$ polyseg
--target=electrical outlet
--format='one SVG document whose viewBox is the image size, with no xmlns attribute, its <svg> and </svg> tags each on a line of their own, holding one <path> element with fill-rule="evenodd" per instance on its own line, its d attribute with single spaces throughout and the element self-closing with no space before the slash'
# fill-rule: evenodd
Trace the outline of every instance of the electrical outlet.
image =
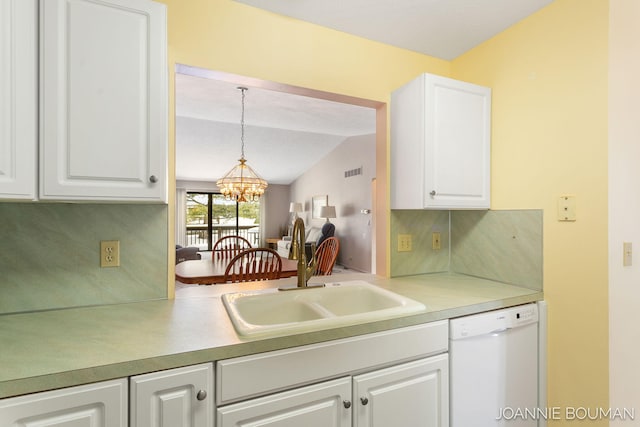
<svg viewBox="0 0 640 427">
<path fill-rule="evenodd" d="M 100 267 L 120 267 L 120 255 L 119 240 L 112 240 L 110 241 L 100 241 Z"/>
<path fill-rule="evenodd" d="M 398 237 L 398 252 L 407 252 L 412 251 L 412 235 L 410 234 L 399 234 Z"/>
<path fill-rule="evenodd" d="M 432 235 L 432 249 L 435 250 L 440 250 L 441 248 L 441 233 L 439 232 L 433 232 Z"/>
</svg>

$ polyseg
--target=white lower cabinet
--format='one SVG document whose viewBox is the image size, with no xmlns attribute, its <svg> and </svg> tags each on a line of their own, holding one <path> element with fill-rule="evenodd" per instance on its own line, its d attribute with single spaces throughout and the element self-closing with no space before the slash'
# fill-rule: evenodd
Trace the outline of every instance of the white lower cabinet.
<svg viewBox="0 0 640 427">
<path fill-rule="evenodd" d="M 449 420 L 448 357 L 448 321 L 441 321 L 322 343 L 217 361 L 216 378 L 217 427 L 265 426 L 274 427 L 380 426 L 425 427 L 448 427 Z"/>
<path fill-rule="evenodd" d="M 217 427 L 265 426 L 278 427 L 346 427 L 351 426 L 351 377 L 346 377 L 267 396 L 222 407 L 217 410 Z"/>
<path fill-rule="evenodd" d="M 360 375 L 353 378 L 354 427 L 394 426 L 411 427 L 448 427 L 448 393 L 448 360 L 447 353 L 432 357 L 387 368 Z"/>
<path fill-rule="evenodd" d="M 214 405 L 213 390 L 213 363 L 208 363 L 130 377 L 130 427 L 211 427 L 213 423 L 213 409 Z"/>
<path fill-rule="evenodd" d="M 0 400 L 0 426 L 5 427 L 127 427 L 127 379 L 118 379 L 104 382 L 55 390 Z"/>
<path fill-rule="evenodd" d="M 351 377 L 346 377 L 221 407 L 217 411 L 217 427 L 263 426 L 282 427 L 296 426 L 313 427 L 362 427 L 385 426 L 420 427 L 448 427 L 448 358 L 446 354 L 394 366 Z"/>
</svg>

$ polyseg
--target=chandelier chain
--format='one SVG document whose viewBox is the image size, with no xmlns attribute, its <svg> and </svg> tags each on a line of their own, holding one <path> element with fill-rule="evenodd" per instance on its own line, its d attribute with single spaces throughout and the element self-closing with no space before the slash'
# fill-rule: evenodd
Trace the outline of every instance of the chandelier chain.
<svg viewBox="0 0 640 427">
<path fill-rule="evenodd" d="M 244 159 L 245 157 L 244 149 L 245 145 L 244 135 L 245 119 L 245 92 L 248 88 L 242 87 L 237 88 L 240 89 L 242 94 L 241 99 L 241 158 Z"/>
</svg>

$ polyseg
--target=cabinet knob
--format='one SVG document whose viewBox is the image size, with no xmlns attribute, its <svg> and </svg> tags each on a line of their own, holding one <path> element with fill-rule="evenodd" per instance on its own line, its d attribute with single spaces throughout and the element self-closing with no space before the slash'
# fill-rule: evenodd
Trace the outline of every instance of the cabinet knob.
<svg viewBox="0 0 640 427">
<path fill-rule="evenodd" d="M 207 392 L 204 390 L 199 390 L 197 393 L 196 397 L 198 401 L 202 401 L 205 400 L 207 396 Z"/>
<path fill-rule="evenodd" d="M 433 190 L 429 193 L 432 197 L 435 196 L 437 194 L 435 190 Z"/>
<path fill-rule="evenodd" d="M 149 181 L 152 183 L 156 183 L 158 182 L 158 178 L 154 175 L 152 175 L 149 177 Z"/>
<path fill-rule="evenodd" d="M 350 408 L 352 404 L 351 401 L 348 400 L 344 400 L 343 402 L 344 408 L 348 409 Z"/>
<path fill-rule="evenodd" d="M 366 406 L 369 402 L 368 398 L 366 397 L 361 397 L 360 400 L 362 404 Z"/>
</svg>

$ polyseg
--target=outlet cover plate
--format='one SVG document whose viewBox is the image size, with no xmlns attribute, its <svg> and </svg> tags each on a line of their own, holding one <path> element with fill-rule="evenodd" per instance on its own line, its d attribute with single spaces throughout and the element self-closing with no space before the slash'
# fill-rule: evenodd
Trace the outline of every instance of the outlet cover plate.
<svg viewBox="0 0 640 427">
<path fill-rule="evenodd" d="M 100 241 L 100 267 L 120 267 L 120 255 L 119 240 L 110 240 L 108 241 Z"/>
</svg>

